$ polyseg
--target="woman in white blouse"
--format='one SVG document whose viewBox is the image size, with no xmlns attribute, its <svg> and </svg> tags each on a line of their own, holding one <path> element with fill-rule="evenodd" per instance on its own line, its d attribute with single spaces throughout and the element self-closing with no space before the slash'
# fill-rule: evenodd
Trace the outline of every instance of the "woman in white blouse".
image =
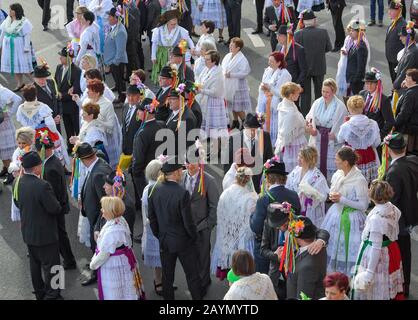
<svg viewBox="0 0 418 320">
<path fill-rule="evenodd" d="M 200 43 L 199 52 L 199 56 L 195 61 L 194 65 L 194 69 L 195 79 L 198 79 L 206 66 L 205 62 L 205 58 L 204 58 L 207 52 L 212 50 L 216 50 L 216 45 L 214 44 L 210 41 L 204 41 Z"/>
</svg>

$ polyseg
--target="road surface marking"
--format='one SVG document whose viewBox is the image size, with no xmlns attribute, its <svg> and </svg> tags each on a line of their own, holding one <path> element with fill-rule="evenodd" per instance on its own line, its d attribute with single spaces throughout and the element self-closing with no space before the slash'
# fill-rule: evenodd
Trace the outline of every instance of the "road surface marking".
<svg viewBox="0 0 418 320">
<path fill-rule="evenodd" d="M 36 51 L 36 56 L 38 56 L 42 53 L 50 50 L 56 48 L 60 48 L 60 45 L 67 43 L 67 40 L 62 40 L 64 41 L 58 41 L 40 50 Z"/>
<path fill-rule="evenodd" d="M 262 39 L 261 38 L 258 34 L 253 35 L 252 32 L 255 30 L 252 28 L 244 28 L 243 30 L 247 35 L 250 39 L 253 44 L 253 45 L 255 48 L 264 47 L 266 46 Z"/>
</svg>

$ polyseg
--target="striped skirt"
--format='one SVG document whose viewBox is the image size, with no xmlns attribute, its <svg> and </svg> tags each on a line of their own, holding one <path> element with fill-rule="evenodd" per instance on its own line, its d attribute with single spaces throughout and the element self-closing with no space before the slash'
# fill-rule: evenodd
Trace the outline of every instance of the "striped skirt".
<svg viewBox="0 0 418 320">
<path fill-rule="evenodd" d="M 206 20 L 210 20 L 214 22 L 215 26 L 215 28 L 220 29 L 221 29 L 227 26 L 226 15 L 225 8 L 222 1 L 220 0 L 206 0 L 203 6 L 203 9 L 199 14 L 200 21 Z"/>
<path fill-rule="evenodd" d="M 234 96 L 233 101 L 234 102 L 227 101 L 227 107 L 229 111 L 236 112 L 246 112 L 246 113 L 251 111 L 251 102 L 248 85 L 246 79 L 240 79 L 238 83 L 238 88 Z"/>
<path fill-rule="evenodd" d="M 202 106 L 203 116 L 202 124 L 201 129 L 201 134 L 202 138 L 214 138 L 227 137 L 228 133 L 227 126 L 229 121 L 227 116 L 224 99 L 216 97 L 209 96 L 207 102 L 207 106 Z"/>
<path fill-rule="evenodd" d="M 6 112 L 4 120 L 0 125 L 0 160 L 8 160 L 12 159 L 13 154 L 17 146 L 15 140 L 15 128 L 13 123 Z"/>
</svg>

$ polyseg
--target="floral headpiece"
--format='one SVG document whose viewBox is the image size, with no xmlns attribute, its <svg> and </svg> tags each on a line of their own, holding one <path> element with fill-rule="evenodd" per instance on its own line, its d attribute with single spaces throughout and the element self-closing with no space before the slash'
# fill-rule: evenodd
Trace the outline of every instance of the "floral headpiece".
<svg viewBox="0 0 418 320">
<path fill-rule="evenodd" d="M 47 62 L 44 58 L 40 57 L 42 58 L 39 58 L 40 64 L 39 62 L 39 67 L 44 69 L 49 70 L 50 68 Z"/>
<path fill-rule="evenodd" d="M 279 162 L 280 160 L 280 159 L 278 155 L 276 155 L 272 158 L 267 160 L 264 165 L 264 169 L 270 169 L 274 161 L 275 162 Z"/>
<path fill-rule="evenodd" d="M 181 39 L 178 45 L 179 49 L 180 47 L 181 53 L 184 56 L 186 53 L 188 48 L 188 44 L 186 40 L 185 39 Z"/>
<path fill-rule="evenodd" d="M 304 221 L 302 220 L 292 220 L 288 225 L 288 229 L 289 233 L 291 233 L 296 237 L 298 237 L 303 231 L 305 227 Z"/>
<path fill-rule="evenodd" d="M 169 159 L 169 157 L 165 155 L 162 154 L 158 156 L 157 159 L 162 164 L 166 163 Z"/>
<path fill-rule="evenodd" d="M 383 143 L 387 145 L 389 145 L 390 141 L 395 138 L 400 134 L 398 133 L 391 133 L 389 134 L 384 138 Z"/>
</svg>

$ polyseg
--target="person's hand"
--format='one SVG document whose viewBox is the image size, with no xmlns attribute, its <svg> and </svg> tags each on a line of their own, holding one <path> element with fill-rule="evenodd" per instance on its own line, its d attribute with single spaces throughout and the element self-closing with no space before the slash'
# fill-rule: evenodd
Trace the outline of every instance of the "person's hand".
<svg viewBox="0 0 418 320">
<path fill-rule="evenodd" d="M 226 78 L 230 78 L 230 72 L 226 72 L 225 75 Z"/>
<path fill-rule="evenodd" d="M 313 128 L 312 123 L 310 122 L 306 122 L 306 131 L 308 131 L 310 135 L 315 136 L 317 135 L 317 130 Z"/>
<path fill-rule="evenodd" d="M 318 239 L 309 245 L 307 249 L 309 254 L 311 255 L 315 255 L 319 253 L 324 247 L 324 241 Z"/>
<path fill-rule="evenodd" d="M 96 242 L 97 242 L 100 232 L 96 231 L 94 233 L 94 238 Z"/>
<path fill-rule="evenodd" d="M 329 139 L 331 140 L 335 140 L 336 138 L 335 134 L 331 132 L 329 134 Z"/>
<path fill-rule="evenodd" d="M 269 25 L 269 30 L 273 31 L 277 31 L 277 25 L 275 24 L 271 24 L 273 25 Z"/>
<path fill-rule="evenodd" d="M 281 258 L 283 251 L 284 247 L 283 246 L 279 246 L 281 247 L 278 247 L 274 253 L 275 254 L 279 257 L 279 259 Z"/>
<path fill-rule="evenodd" d="M 69 142 L 74 145 L 79 141 L 79 137 L 77 136 L 72 136 L 69 138 Z"/>
<path fill-rule="evenodd" d="M 347 52 L 345 49 L 341 49 L 341 53 L 346 56 L 347 56 L 348 53 Z"/>
<path fill-rule="evenodd" d="M 60 114 L 59 116 L 58 114 L 54 119 L 55 124 L 58 124 L 56 125 L 60 124 L 61 118 Z"/>
<path fill-rule="evenodd" d="M 339 203 L 341 198 L 341 193 L 337 192 L 332 192 L 329 194 L 329 198 L 332 202 L 336 203 Z"/>
<path fill-rule="evenodd" d="M 76 94 L 72 94 L 71 97 L 72 95 L 72 99 L 74 102 L 78 102 L 76 101 L 80 100 L 80 96 Z"/>
<path fill-rule="evenodd" d="M 71 95 L 69 96 L 73 95 L 73 92 L 74 90 L 72 86 L 68 91 L 68 95 Z"/>
<path fill-rule="evenodd" d="M 196 51 L 194 47 L 193 49 L 189 50 L 191 51 L 191 55 L 194 56 L 198 55 L 196 53 Z"/>
</svg>

